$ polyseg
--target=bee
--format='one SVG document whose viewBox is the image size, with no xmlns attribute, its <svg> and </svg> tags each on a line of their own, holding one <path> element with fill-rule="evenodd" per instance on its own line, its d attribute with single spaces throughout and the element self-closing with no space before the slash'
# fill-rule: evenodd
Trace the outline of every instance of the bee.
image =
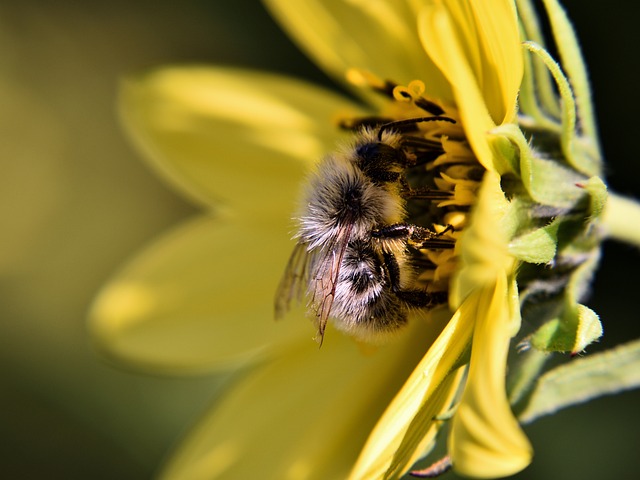
<svg viewBox="0 0 640 480">
<path fill-rule="evenodd" d="M 428 189 L 414 189 L 409 186 L 405 173 L 416 161 L 403 147 L 404 137 L 398 129 L 421 122 L 432 121 L 455 122 L 446 116 L 431 116 L 386 123 L 377 127 L 363 127 L 350 147 L 324 157 L 308 181 L 303 209 L 297 219 L 297 242 L 277 291 L 275 304 L 276 318 L 282 317 L 289 309 L 292 300 L 306 296 L 318 330 L 317 339 L 322 343 L 327 322 L 330 317 L 336 327 L 358 339 L 376 343 L 407 324 L 410 309 L 431 308 L 447 302 L 447 292 L 430 292 L 413 286 L 415 279 L 413 266 L 407 247 L 452 248 L 452 241 L 439 238 L 442 234 L 421 226 L 405 223 L 407 198 L 438 199 L 448 198 L 451 193 Z"/>
</svg>

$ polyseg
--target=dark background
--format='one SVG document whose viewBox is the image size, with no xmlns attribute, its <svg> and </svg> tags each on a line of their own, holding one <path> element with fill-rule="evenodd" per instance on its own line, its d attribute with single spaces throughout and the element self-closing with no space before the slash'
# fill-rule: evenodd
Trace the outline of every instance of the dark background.
<svg viewBox="0 0 640 480">
<path fill-rule="evenodd" d="M 183 431 L 208 406 L 221 380 L 214 378 L 170 379 L 133 374 L 113 369 L 102 362 L 87 345 L 85 314 L 93 295 L 115 269 L 157 235 L 197 211 L 157 179 L 125 141 L 116 118 L 114 102 L 120 77 L 159 65 L 186 63 L 229 64 L 276 70 L 330 85 L 330 81 L 308 61 L 275 25 L 257 1 L 232 0 L 44 2 L 5 2 L 0 8 L 0 236 L 0 477 L 15 479 L 148 479 L 166 452 Z M 611 189 L 632 196 L 640 193 L 640 163 L 636 147 L 637 112 L 640 107 L 639 4 L 621 0 L 597 1 L 564 1 L 577 29 L 590 70 Z M 640 393 L 634 392 L 598 400 L 541 420 L 527 429 L 537 454 L 533 465 L 517 477 L 523 479 L 572 479 L 628 478 L 640 469 L 638 442 Z M 638 305 L 640 251 L 612 242 L 606 246 L 589 305 L 602 316 L 606 336 L 591 352 L 640 336 Z"/>
</svg>

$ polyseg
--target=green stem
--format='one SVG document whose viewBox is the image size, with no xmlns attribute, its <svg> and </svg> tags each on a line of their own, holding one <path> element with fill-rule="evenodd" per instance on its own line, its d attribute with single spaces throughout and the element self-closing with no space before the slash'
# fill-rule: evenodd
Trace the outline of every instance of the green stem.
<svg viewBox="0 0 640 480">
<path fill-rule="evenodd" d="M 640 247 L 640 203 L 634 200 L 622 197 L 612 193 L 609 194 L 602 219 L 607 237 L 629 243 L 634 245 Z"/>
</svg>

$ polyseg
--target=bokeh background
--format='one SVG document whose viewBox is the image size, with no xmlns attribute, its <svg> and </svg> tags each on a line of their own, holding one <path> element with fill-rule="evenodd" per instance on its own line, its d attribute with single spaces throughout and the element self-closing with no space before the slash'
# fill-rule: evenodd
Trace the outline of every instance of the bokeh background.
<svg viewBox="0 0 640 480">
<path fill-rule="evenodd" d="M 1 479 L 148 479 L 183 432 L 210 405 L 224 379 L 215 376 L 184 379 L 148 376 L 119 370 L 105 363 L 91 348 L 85 328 L 86 312 L 97 289 L 122 263 L 171 226 L 196 213 L 196 209 L 170 190 L 147 168 L 126 141 L 117 121 L 115 102 L 119 79 L 126 75 L 164 64 L 191 63 L 227 64 L 276 70 L 330 85 L 330 81 L 304 57 L 278 29 L 257 1 L 239 0 L 70 1 L 8 0 L 0 5 L 0 475 Z M 640 108 L 640 56 L 636 54 L 640 39 L 640 4 L 619 0 L 598 1 L 566 0 L 565 4 L 576 25 L 590 67 L 611 187 L 624 194 L 640 195 L 640 161 L 637 148 L 637 113 Z M 627 478 L 639 470 L 640 393 L 634 392 L 602 399 L 541 420 L 527 429 L 536 450 L 535 463 L 517 478 L 581 480 Z M 602 316 L 606 338 L 591 352 L 640 336 L 638 305 L 640 252 L 624 245 L 608 244 L 589 305 Z"/>
</svg>

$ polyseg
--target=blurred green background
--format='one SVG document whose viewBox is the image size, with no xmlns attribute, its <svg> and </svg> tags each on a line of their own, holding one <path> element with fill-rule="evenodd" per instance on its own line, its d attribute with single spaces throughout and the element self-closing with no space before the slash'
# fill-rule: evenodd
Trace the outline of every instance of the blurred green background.
<svg viewBox="0 0 640 480">
<path fill-rule="evenodd" d="M 182 63 L 221 63 L 277 70 L 330 85 L 329 81 L 282 34 L 257 1 L 221 0 L 48 2 L 33 0 L 24 2 L 8 1 L 0 5 L 0 311 L 0 477 L 10 479 L 148 479 L 173 443 L 210 403 L 222 380 L 214 378 L 169 379 L 125 372 L 105 364 L 91 349 L 85 330 L 85 315 L 94 294 L 111 273 L 158 234 L 197 211 L 157 179 L 126 142 L 117 121 L 114 101 L 121 76 L 160 65 Z M 640 4 L 617 0 L 604 2 L 572 0 L 565 3 L 581 37 L 590 68 L 611 186 L 619 192 L 632 195 L 640 192 L 640 163 L 636 149 L 636 118 L 640 103 L 640 58 L 634 51 L 640 43 Z M 537 453 L 533 466 L 517 477 L 523 479 L 574 479 L 625 478 L 640 470 L 638 450 L 640 393 L 632 392 L 568 410 L 527 428 Z M 637 305 L 640 252 L 624 245 L 608 244 L 589 305 L 599 313 L 605 326 L 605 339 L 591 352 L 640 336 L 640 316 Z"/>
</svg>

